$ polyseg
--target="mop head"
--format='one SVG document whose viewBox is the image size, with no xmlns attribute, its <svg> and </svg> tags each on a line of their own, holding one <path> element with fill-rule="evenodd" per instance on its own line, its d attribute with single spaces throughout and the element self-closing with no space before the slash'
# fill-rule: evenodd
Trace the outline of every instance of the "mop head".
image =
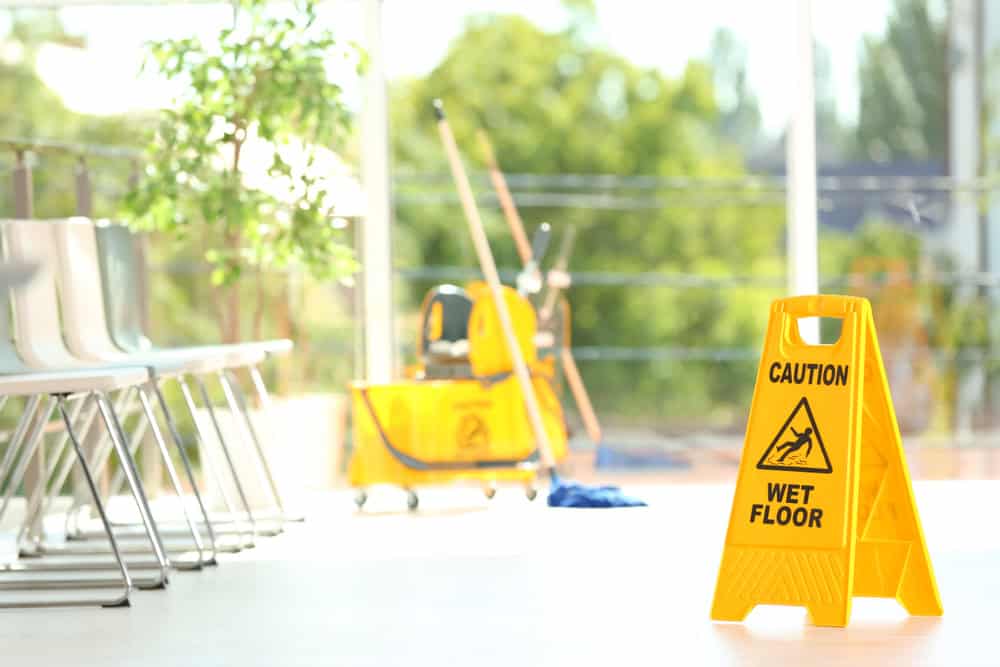
<svg viewBox="0 0 1000 667">
<path fill-rule="evenodd" d="M 565 481 L 553 476 L 551 489 L 548 498 L 548 506 L 553 507 L 595 508 L 630 507 L 642 507 L 648 505 L 643 501 L 624 494 L 619 487 L 611 485 L 590 486 L 572 481 Z"/>
</svg>

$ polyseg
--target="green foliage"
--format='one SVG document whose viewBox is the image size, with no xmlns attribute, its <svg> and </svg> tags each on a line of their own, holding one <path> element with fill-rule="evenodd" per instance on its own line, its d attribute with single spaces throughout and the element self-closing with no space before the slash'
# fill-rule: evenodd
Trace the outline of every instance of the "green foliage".
<svg viewBox="0 0 1000 667">
<path fill-rule="evenodd" d="M 783 161 L 783 142 L 776 143 L 762 135 L 762 118 L 758 100 L 749 83 L 747 71 L 747 47 L 729 27 L 715 30 L 709 50 L 709 57 L 719 109 L 718 122 L 719 134 L 733 144 L 740 147 L 744 156 L 767 163 Z M 852 145 L 853 133 L 840 122 L 837 109 L 837 91 L 833 76 L 830 52 L 820 43 L 814 45 L 815 97 L 815 121 L 817 158 L 820 164 L 840 161 Z"/>
<path fill-rule="evenodd" d="M 867 37 L 864 42 L 859 74 L 860 89 L 859 118 L 856 134 L 858 151 L 861 157 L 878 161 L 894 159 L 945 159 L 947 155 L 948 62 L 947 29 L 944 20 L 935 17 L 930 0 L 896 0 L 884 37 Z"/>
<path fill-rule="evenodd" d="M 487 128 L 502 168 L 509 173 L 603 173 L 702 178 L 732 178 L 746 174 L 738 148 L 720 135 L 712 70 L 702 63 L 692 62 L 677 80 L 652 69 L 639 68 L 615 54 L 580 39 L 574 26 L 565 32 L 546 33 L 519 16 L 489 16 L 470 21 L 439 66 L 425 78 L 401 83 L 392 90 L 395 168 L 399 172 L 448 173 L 430 110 L 433 98 L 443 98 L 459 145 L 472 168 L 479 167 L 476 130 Z M 528 227 L 550 220 L 557 234 L 571 224 L 581 229 L 571 264 L 574 271 L 703 275 L 708 277 L 765 276 L 780 279 L 783 273 L 783 214 L 780 205 L 746 205 L 746 190 L 700 203 L 690 192 L 623 189 L 615 194 L 627 199 L 662 198 L 655 206 L 616 210 L 576 207 L 533 207 L 520 210 Z M 571 289 L 575 346 L 665 347 L 684 346 L 754 348 L 760 344 L 768 302 L 781 291 L 755 288 L 579 286 Z M 753 363 L 631 361 L 622 363 L 586 363 L 583 367 L 600 409 L 622 416 L 656 416 L 653 421 L 699 414 L 702 427 L 743 417 L 755 369 Z M 411 203 L 402 187 L 397 211 L 397 262 L 404 266 L 475 264 L 459 209 L 454 203 Z M 481 206 L 499 265 L 514 269 L 519 262 L 499 212 Z M 412 283 L 404 297 L 414 309 L 430 282 Z M 449 180 L 435 194 L 453 193 Z"/>
<path fill-rule="evenodd" d="M 854 292 L 871 299 L 882 339 L 894 338 L 901 334 L 911 337 L 915 331 L 897 332 L 900 323 L 892 321 L 878 322 L 880 309 L 890 313 L 903 306 L 901 298 L 909 301 L 915 315 L 903 324 L 915 330 L 919 327 L 919 337 L 928 345 L 949 352 L 972 348 L 982 348 L 989 343 L 989 314 L 985 299 L 974 293 L 972 289 L 955 281 L 955 265 L 948 255 L 932 255 L 918 232 L 886 220 L 870 219 L 852 234 L 827 233 L 822 236 L 821 273 L 825 275 L 848 276 L 850 283 L 836 286 L 841 290 Z"/>
<path fill-rule="evenodd" d="M 989 296 L 957 280 L 955 262 L 946 254 L 935 254 L 918 231 L 888 220 L 872 219 L 850 234 L 827 232 L 821 238 L 821 275 L 826 276 L 847 276 L 846 282 L 828 286 L 828 290 L 864 296 L 871 301 L 881 349 L 891 372 L 894 364 L 903 364 L 907 370 L 907 381 L 893 384 L 892 389 L 901 426 L 923 430 L 930 422 L 946 429 L 951 426 L 960 377 L 971 370 L 984 367 L 994 377 L 999 371 L 988 350 L 996 343 L 990 331 L 991 309 Z M 911 398 L 919 394 L 934 395 L 934 402 L 918 401 L 911 405 Z"/>
<path fill-rule="evenodd" d="M 227 307 L 219 309 L 225 337 L 233 341 L 240 338 L 239 280 L 251 272 L 299 267 L 319 280 L 346 278 L 357 269 L 342 227 L 336 225 L 334 205 L 320 169 L 330 153 L 323 147 L 343 143 L 353 122 L 339 84 L 331 80 L 327 66 L 333 56 L 354 60 L 360 72 L 364 60 L 357 47 L 342 48 L 329 30 L 316 26 L 316 0 L 294 2 L 294 11 L 284 14 L 263 0 L 241 0 L 234 23 L 208 43 L 191 37 L 150 43 L 148 65 L 169 80 L 183 85 L 184 91 L 171 109 L 164 110 L 149 152 L 148 165 L 140 184 L 127 200 L 131 220 L 138 228 L 159 230 L 182 242 L 195 242 L 212 268 L 213 283 L 227 290 Z M 266 154 L 266 176 L 248 174 L 247 152 L 253 150 Z"/>
<path fill-rule="evenodd" d="M 747 50 L 730 29 L 722 28 L 715 31 L 710 48 L 710 61 L 713 73 L 713 81 L 720 109 L 719 124 L 722 135 L 740 147 L 749 155 L 759 147 L 762 118 L 757 98 L 749 84 L 747 73 Z"/>
</svg>

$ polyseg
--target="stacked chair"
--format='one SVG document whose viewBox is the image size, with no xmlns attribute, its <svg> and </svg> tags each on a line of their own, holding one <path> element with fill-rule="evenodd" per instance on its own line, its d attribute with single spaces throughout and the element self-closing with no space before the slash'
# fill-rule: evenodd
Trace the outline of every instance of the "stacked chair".
<svg viewBox="0 0 1000 667">
<path fill-rule="evenodd" d="M 38 266 L 35 277 L 24 286 L 5 288 L 0 296 L 0 410 L 19 405 L 19 418 L 0 446 L 0 524 L 17 522 L 17 558 L 0 567 L 0 606 L 127 605 L 132 588 L 166 588 L 173 570 L 196 569 L 217 564 L 217 553 L 252 547 L 257 536 L 278 534 L 289 519 L 236 372 L 245 371 L 264 410 L 271 404 L 258 366 L 268 358 L 291 351 L 290 340 L 160 349 L 152 344 L 142 326 L 140 286 L 144 270 L 131 232 L 123 225 L 72 218 L 57 220 L 0 220 L 0 237 L 5 261 Z M 148 493 L 158 480 L 143 480 L 136 459 L 145 442 L 164 470 L 171 496 L 152 502 Z M 163 391 L 172 382 L 179 388 L 185 411 L 193 426 L 193 437 L 185 439 Z M 206 494 L 208 486 L 223 503 L 222 511 L 211 512 Z M 228 432 L 220 425 L 219 409 L 228 411 L 236 428 Z M 118 518 L 108 504 L 131 505 L 129 516 Z M 196 451 L 206 473 L 199 481 L 191 456 Z M 259 479 L 248 481 L 242 461 L 251 461 Z M 224 399 L 221 406 L 214 403 L 209 384 L 217 384 Z M 16 491 L 24 486 L 23 510 L 15 515 Z M 264 503 L 252 501 L 252 486 L 264 490 Z M 54 514 L 66 516 L 62 530 L 52 530 Z M 68 484 L 74 492 L 71 504 L 61 494 Z M 63 426 L 50 423 L 56 410 Z"/>
</svg>

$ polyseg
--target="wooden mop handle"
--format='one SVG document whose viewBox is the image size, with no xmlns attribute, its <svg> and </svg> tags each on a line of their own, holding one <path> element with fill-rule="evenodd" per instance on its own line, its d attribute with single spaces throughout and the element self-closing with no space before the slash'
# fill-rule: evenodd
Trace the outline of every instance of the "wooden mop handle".
<svg viewBox="0 0 1000 667">
<path fill-rule="evenodd" d="M 518 344 L 496 266 L 467 175 L 453 135 L 444 113 L 443 105 L 440 100 L 434 100 L 434 106 L 439 132 L 450 166 L 480 265 L 492 294 L 509 353 L 513 361 L 515 374 L 520 384 L 531 427 L 536 440 L 543 466 L 550 471 L 555 467 L 553 452 L 545 429 L 539 405 L 528 369 Z"/>
<path fill-rule="evenodd" d="M 602 439 L 602 431 L 594 409 L 590 401 L 589 395 L 582 380 L 571 351 L 568 347 L 562 347 L 561 356 L 565 377 L 579 409 L 584 426 L 592 442 L 599 444 Z"/>
<path fill-rule="evenodd" d="M 514 240 L 519 255 L 523 265 L 527 266 L 535 258 L 522 221 L 504 177 L 498 166 L 491 143 L 485 131 L 479 130 L 477 134 L 495 191 Z"/>
<path fill-rule="evenodd" d="M 478 134 L 489 169 L 492 180 L 508 224 L 513 235 L 524 265 L 529 266 L 535 261 L 525 233 L 524 227 L 503 175 L 497 164 L 492 146 L 485 131 L 480 129 Z M 602 436 L 601 428 L 581 376 L 569 349 L 564 348 L 561 353 L 565 376 L 589 436 L 594 443 L 600 443 Z M 576 232 L 575 228 L 570 228 L 565 238 L 558 263 L 560 270 L 565 270 Z M 552 288 L 548 291 L 545 305 L 540 312 L 543 321 L 548 319 L 556 302 L 560 290 Z"/>
<path fill-rule="evenodd" d="M 574 243 L 577 230 L 575 226 L 570 226 L 566 231 L 562 241 L 561 247 L 553 269 L 565 273 L 568 266 L 568 259 Z M 560 287 L 549 284 L 545 297 L 543 305 L 539 312 L 542 322 L 547 321 L 551 315 L 556 305 L 561 288 Z"/>
</svg>

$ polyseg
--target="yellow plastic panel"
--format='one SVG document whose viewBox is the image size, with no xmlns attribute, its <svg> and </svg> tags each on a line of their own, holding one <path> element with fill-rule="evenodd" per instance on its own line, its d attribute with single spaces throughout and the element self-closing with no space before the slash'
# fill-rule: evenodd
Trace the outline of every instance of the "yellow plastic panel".
<svg viewBox="0 0 1000 667">
<path fill-rule="evenodd" d="M 522 394 L 513 376 L 491 384 L 470 380 L 404 381 L 383 385 L 356 385 L 352 387 L 355 437 L 355 448 L 350 467 L 351 485 L 362 487 L 383 483 L 405 486 L 453 481 L 460 478 L 491 479 L 531 479 L 534 471 L 514 468 L 495 470 L 422 471 L 409 467 L 388 451 L 375 420 L 395 448 L 407 455 L 426 462 L 468 462 L 525 459 L 535 450 L 535 443 L 526 417 Z M 567 439 L 561 407 L 549 381 L 541 376 L 533 379 L 548 436 L 558 459 L 565 456 Z M 362 392 L 366 392 L 369 400 L 365 402 Z"/>
<path fill-rule="evenodd" d="M 488 376 L 512 371 L 513 366 L 492 294 L 472 285 L 466 290 L 475 299 L 469 321 L 469 358 L 474 374 L 478 376 Z M 533 365 L 537 358 L 534 338 L 537 327 L 535 310 L 529 301 L 510 288 L 502 287 L 504 298 L 511 316 L 516 337 L 525 361 L 529 366 Z"/>
</svg>

